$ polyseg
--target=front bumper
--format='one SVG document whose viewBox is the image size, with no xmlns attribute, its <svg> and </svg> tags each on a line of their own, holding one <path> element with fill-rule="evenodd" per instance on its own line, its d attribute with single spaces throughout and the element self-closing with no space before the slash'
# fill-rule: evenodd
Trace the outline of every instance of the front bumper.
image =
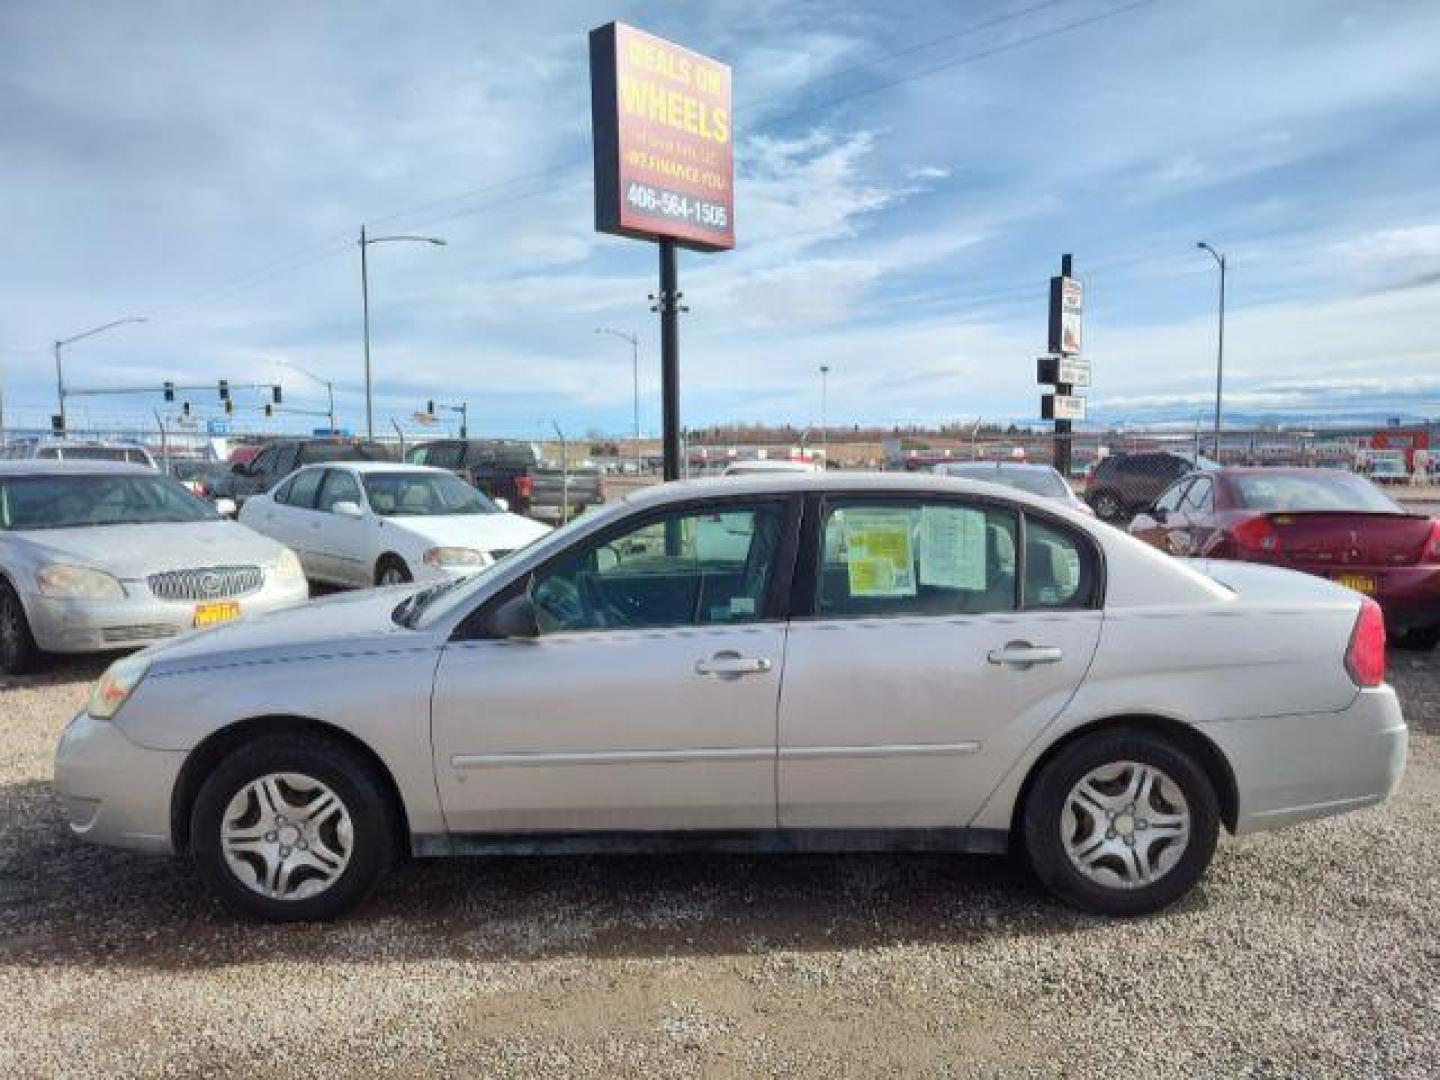
<svg viewBox="0 0 1440 1080">
<path fill-rule="evenodd" d="M 1405 768 L 1408 734 L 1397 697 L 1389 686 L 1360 691 L 1349 708 L 1336 712 L 1217 722 L 1199 726 L 1228 758 L 1235 776 L 1238 796 L 1237 834 L 1263 831 L 1359 809 L 1385 800 L 1398 784 Z"/>
<path fill-rule="evenodd" d="M 146 749 L 130 741 L 113 722 L 97 720 L 82 711 L 67 725 L 56 751 L 54 785 L 62 800 L 68 826 L 77 837 L 92 843 L 158 853 L 173 853 L 170 819 L 171 795 L 187 752 Z"/>
<path fill-rule="evenodd" d="M 112 602 L 56 598 L 34 593 L 25 596 L 25 609 L 36 644 L 44 651 L 59 653 L 75 653 L 133 648 L 169 640 L 193 629 L 197 601 L 172 601 L 155 599 L 142 584 L 127 581 L 124 586 L 133 594 Z M 308 583 L 302 578 L 291 580 L 268 580 L 258 592 L 237 598 L 242 618 L 279 609 L 309 599 Z"/>
</svg>

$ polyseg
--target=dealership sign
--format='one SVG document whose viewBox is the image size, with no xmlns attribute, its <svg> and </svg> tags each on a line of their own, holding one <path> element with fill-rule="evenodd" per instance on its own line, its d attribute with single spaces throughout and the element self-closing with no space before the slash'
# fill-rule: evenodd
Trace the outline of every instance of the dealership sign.
<svg viewBox="0 0 1440 1080">
<path fill-rule="evenodd" d="M 1055 393 L 1042 394 L 1042 419 L 1049 420 L 1083 421 L 1086 416 L 1086 399 L 1082 397 Z"/>
<path fill-rule="evenodd" d="M 1050 278 L 1049 331 L 1049 352 L 1063 355 L 1073 355 L 1081 352 L 1083 298 L 1081 282 L 1067 275 Z"/>
<path fill-rule="evenodd" d="M 719 62 L 616 21 L 590 32 L 590 48 L 596 230 L 646 240 L 672 239 L 678 245 L 702 251 L 728 250 L 734 246 L 734 181 L 730 67 Z"/>
<path fill-rule="evenodd" d="M 1044 356 L 1037 358 L 1037 382 L 1041 384 L 1080 386 L 1089 387 L 1091 379 L 1091 370 L 1090 361 L 1076 356 Z"/>
</svg>

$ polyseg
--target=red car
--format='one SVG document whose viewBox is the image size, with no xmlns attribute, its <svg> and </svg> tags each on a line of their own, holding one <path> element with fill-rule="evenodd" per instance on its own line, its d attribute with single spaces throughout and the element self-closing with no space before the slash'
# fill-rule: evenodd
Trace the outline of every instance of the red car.
<svg viewBox="0 0 1440 1080">
<path fill-rule="evenodd" d="M 1191 473 L 1169 486 L 1151 507 L 1136 515 L 1129 528 L 1132 534 L 1174 555 L 1242 560 L 1283 566 L 1329 578 L 1376 599 L 1383 609 L 1392 640 L 1402 648 L 1431 649 L 1440 641 L 1440 520 L 1410 513 L 1365 478 L 1339 470 L 1299 468 L 1225 468 Z"/>
</svg>

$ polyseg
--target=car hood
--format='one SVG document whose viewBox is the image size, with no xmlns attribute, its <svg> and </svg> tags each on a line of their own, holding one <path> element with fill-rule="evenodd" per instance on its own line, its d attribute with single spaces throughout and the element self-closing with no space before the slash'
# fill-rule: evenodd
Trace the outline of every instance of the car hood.
<svg viewBox="0 0 1440 1080">
<path fill-rule="evenodd" d="M 398 642 L 416 644 L 424 634 L 395 624 L 391 612 L 418 587 L 409 585 L 342 593 L 203 630 L 146 649 L 143 654 L 165 669 L 264 659 L 267 654 L 290 659 L 326 652 L 345 652 L 371 647 L 383 648 Z"/>
<path fill-rule="evenodd" d="M 280 545 L 239 523 L 226 520 L 192 522 L 97 526 L 48 530 L 30 530 L 9 534 L 25 541 L 39 561 L 71 564 L 101 569 L 121 579 L 136 580 L 158 572 L 224 565 L 272 564 L 279 558 Z"/>
<path fill-rule="evenodd" d="M 462 546 L 484 551 L 514 551 L 550 531 L 549 527 L 515 514 L 501 513 L 424 517 L 396 517 L 384 519 L 386 527 L 398 529 L 437 546 Z"/>
</svg>

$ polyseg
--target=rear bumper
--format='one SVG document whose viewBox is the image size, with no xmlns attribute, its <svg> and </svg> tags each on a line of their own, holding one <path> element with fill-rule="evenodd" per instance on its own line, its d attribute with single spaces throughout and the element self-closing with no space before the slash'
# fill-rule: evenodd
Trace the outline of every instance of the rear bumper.
<svg viewBox="0 0 1440 1080">
<path fill-rule="evenodd" d="M 111 601 L 64 599 L 31 594 L 24 598 L 26 613 L 37 645 L 43 650 L 62 654 L 135 648 L 168 640 L 193 629 L 196 602 L 158 600 L 147 594 Z M 292 581 L 268 581 L 259 592 L 238 598 L 242 618 L 303 602 L 309 595 L 308 585 L 303 578 Z"/>
<path fill-rule="evenodd" d="M 1409 736 L 1396 694 L 1389 686 L 1360 691 L 1349 708 L 1336 712 L 1217 722 L 1199 726 L 1224 753 L 1234 771 L 1238 797 L 1237 834 L 1263 831 L 1355 810 L 1383 801 L 1395 789 L 1403 773 Z"/>
<path fill-rule="evenodd" d="M 175 782 L 187 753 L 143 748 L 130 741 L 115 723 L 97 720 L 82 711 L 66 727 L 56 751 L 54 785 L 62 800 L 67 823 L 73 835 L 89 842 L 156 853 L 173 853 L 170 823 L 170 801 Z"/>
</svg>

